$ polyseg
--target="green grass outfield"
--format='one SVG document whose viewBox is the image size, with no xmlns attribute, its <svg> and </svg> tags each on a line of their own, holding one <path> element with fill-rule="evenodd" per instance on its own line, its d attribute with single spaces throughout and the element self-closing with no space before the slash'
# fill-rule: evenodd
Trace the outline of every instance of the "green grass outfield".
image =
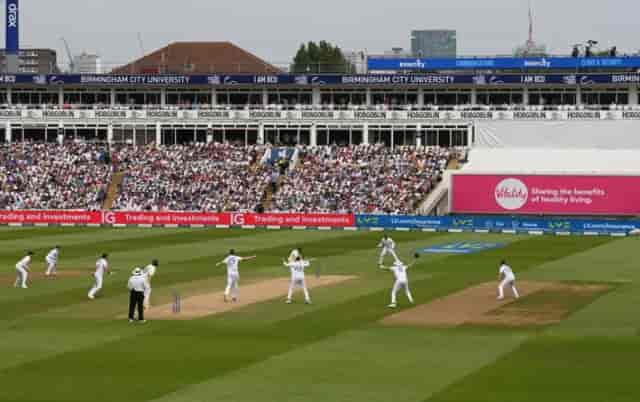
<svg viewBox="0 0 640 402">
<path fill-rule="evenodd" d="M 410 260 L 415 249 L 458 241 L 504 242 L 506 247 L 469 255 L 425 254 L 410 272 L 411 289 L 418 304 L 497 278 L 498 261 L 506 255 L 520 279 L 613 284 L 612 290 L 583 305 L 560 324 L 535 328 L 462 327 L 446 329 L 381 326 L 380 320 L 393 312 L 386 308 L 393 276 L 377 268 L 377 246 L 381 233 L 337 231 L 275 231 L 180 229 L 32 228 L 0 228 L 0 401 L 117 402 L 157 401 L 300 402 L 321 401 L 344 402 L 499 402 L 596 402 L 639 401 L 640 345 L 640 242 L 639 238 L 520 236 L 402 232 L 392 233 L 404 260 Z M 358 275 L 358 279 L 311 291 L 314 305 L 284 304 L 283 298 L 192 321 L 154 321 L 135 326 L 116 316 L 126 314 L 128 299 L 126 284 L 130 270 L 157 257 L 161 262 L 154 284 L 153 303 L 170 302 L 174 289 L 184 296 L 221 291 L 225 284 L 225 270 L 213 267 L 232 246 L 242 255 L 258 254 L 259 259 L 240 264 L 243 283 L 287 275 L 279 263 L 294 246 L 302 246 L 306 255 L 317 258 L 324 274 Z M 44 271 L 44 255 L 55 243 L 62 246 L 59 270 L 86 271 L 86 275 L 34 282 L 29 290 L 13 289 L 14 265 L 28 247 L 36 252 L 32 271 Z M 109 252 L 111 266 L 123 271 L 108 277 L 98 300 L 86 300 L 95 261 L 101 252 Z M 401 309 L 409 308 L 401 294 Z"/>
</svg>

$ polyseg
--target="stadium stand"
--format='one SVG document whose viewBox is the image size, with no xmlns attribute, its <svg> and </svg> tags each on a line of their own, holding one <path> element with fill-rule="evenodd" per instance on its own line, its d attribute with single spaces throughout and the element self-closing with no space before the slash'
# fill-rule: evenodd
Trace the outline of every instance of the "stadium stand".
<svg viewBox="0 0 640 402">
<path fill-rule="evenodd" d="M 0 209 L 100 210 L 106 204 L 117 210 L 144 211 L 261 211 L 264 207 L 273 212 L 357 212 L 412 213 L 440 178 L 449 161 L 457 156 L 457 151 L 436 147 L 397 147 L 393 149 L 378 145 L 272 148 L 268 145 L 240 146 L 220 143 L 137 147 L 128 146 L 114 147 L 109 151 L 102 145 L 68 142 L 63 144 L 17 143 L 0 147 Z M 105 203 L 113 177 L 123 179 L 115 194 Z"/>
<path fill-rule="evenodd" d="M 272 167 L 260 164 L 259 159 L 265 152 L 265 146 L 236 147 L 228 144 L 197 144 L 195 145 L 176 145 L 164 147 L 121 148 L 115 153 L 119 171 L 124 171 L 124 179 L 114 206 L 115 210 L 148 211 L 174 210 L 179 211 L 253 211 L 263 201 L 265 188 L 269 183 Z"/>
<path fill-rule="evenodd" d="M 347 147 L 319 147 L 302 149 L 299 165 L 284 180 L 273 200 L 272 210 L 282 212 L 336 212 L 407 213 L 415 211 L 418 204 L 432 188 L 435 182 L 441 178 L 443 171 L 454 153 L 447 149 L 434 147 L 398 147 L 392 150 L 381 145 L 360 145 Z"/>
<path fill-rule="evenodd" d="M 96 210 L 100 209 L 110 182 L 112 170 L 108 154 L 100 145 L 68 143 L 62 145 L 52 144 L 18 143 L 0 145 L 0 208 L 9 210 L 24 209 Z"/>
</svg>

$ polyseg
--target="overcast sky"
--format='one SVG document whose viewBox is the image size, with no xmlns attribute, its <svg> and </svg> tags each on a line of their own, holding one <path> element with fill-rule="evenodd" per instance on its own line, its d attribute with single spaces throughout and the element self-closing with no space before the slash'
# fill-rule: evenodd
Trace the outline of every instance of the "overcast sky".
<svg viewBox="0 0 640 402">
<path fill-rule="evenodd" d="M 410 30 L 415 29 L 454 29 L 458 31 L 458 52 L 462 55 L 510 54 L 515 47 L 527 40 L 527 0 L 451 0 L 441 1 L 419 0 L 324 0 L 319 1 L 283 0 L 21 0 L 21 47 L 50 47 L 58 50 L 61 65 L 67 61 L 60 38 L 65 36 L 74 52 L 97 52 L 106 64 L 120 64 L 140 56 L 140 48 L 136 33 L 141 32 L 146 53 L 174 41 L 231 41 L 273 63 L 288 63 L 302 41 L 324 39 L 337 44 L 346 50 L 366 50 L 370 53 L 380 53 L 393 47 L 410 48 Z M 640 48 L 640 0 L 533 0 L 536 41 L 546 44 L 552 53 L 565 53 L 572 44 L 590 39 L 599 40 L 603 48 L 616 43 L 620 51 L 635 52 Z"/>
</svg>

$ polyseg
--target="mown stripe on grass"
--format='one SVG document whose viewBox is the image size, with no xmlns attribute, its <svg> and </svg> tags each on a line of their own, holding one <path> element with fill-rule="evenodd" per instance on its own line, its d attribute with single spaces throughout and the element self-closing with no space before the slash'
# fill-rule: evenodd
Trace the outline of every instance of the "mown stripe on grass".
<svg viewBox="0 0 640 402">
<path fill-rule="evenodd" d="M 541 336 L 525 343 L 510 354 L 459 381 L 425 401 L 430 402 L 465 402 L 473 400 L 477 402 L 512 401 L 525 402 L 553 401 L 582 402 L 634 402 L 640 399 L 640 392 L 637 386 L 637 373 L 640 368 L 640 339 L 636 337 L 557 337 Z"/>
<path fill-rule="evenodd" d="M 387 291 L 379 291 L 347 302 L 328 306 L 291 319 L 268 325 L 240 329 L 217 325 L 217 319 L 195 321 L 186 325 L 152 323 L 154 330 L 133 338 L 105 344 L 81 351 L 71 352 L 0 371 L 0 383 L 10 384 L 1 391 L 10 400 L 24 400 L 24 385 L 39 382 L 39 388 L 30 390 L 28 398 L 34 400 L 84 401 L 89 390 L 104 389 L 109 391 L 93 395 L 93 401 L 110 401 L 117 400 L 140 401 L 156 398 L 189 385 L 199 383 L 244 368 L 278 354 L 355 329 L 370 325 L 389 313 L 379 304 L 387 295 Z M 532 240 L 536 246 L 548 251 L 541 256 L 530 255 L 530 264 L 556 259 L 598 245 L 596 240 L 577 241 L 570 239 L 545 238 Z M 468 273 L 462 270 L 452 273 L 447 281 L 444 276 L 437 276 L 435 281 L 418 281 L 417 286 L 423 292 L 433 289 L 425 299 L 436 296 L 441 292 L 485 280 L 490 273 L 489 267 Z M 523 241 L 506 249 L 519 258 L 523 267 L 529 265 L 524 257 L 529 252 Z M 448 265 L 452 260 L 461 261 L 457 256 L 433 263 Z M 326 399 L 336 399 L 331 394 Z M 488 260 L 477 265 L 489 264 Z"/>
<path fill-rule="evenodd" d="M 35 239 L 41 237 L 48 237 L 66 235 L 71 235 L 79 233 L 85 234 L 106 231 L 106 228 L 69 227 L 49 227 L 45 228 L 33 227 L 24 227 L 20 228 L 6 227 L 0 227 L 0 250 L 4 246 L 5 242 L 11 242 L 23 239 Z"/>
<path fill-rule="evenodd" d="M 71 236 L 62 236 L 45 241 L 40 240 L 35 242 L 22 240 L 17 244 L 10 244 L 11 248 L 0 254 L 0 258 L 4 257 L 20 255 L 20 249 L 30 248 L 36 254 L 34 258 L 43 261 L 46 254 L 54 245 L 61 245 L 61 259 L 72 261 L 81 257 L 97 257 L 103 252 L 120 252 L 143 249 L 149 247 L 157 247 L 203 241 L 209 241 L 214 239 L 247 236 L 251 234 L 238 231 L 230 231 L 226 232 L 202 229 L 185 229 L 169 231 L 161 230 L 157 231 L 149 230 L 117 230 L 113 229 L 106 232 L 81 234 Z"/>
<path fill-rule="evenodd" d="M 123 263 L 123 254 L 135 254 L 137 259 L 136 265 L 143 265 L 154 257 L 163 261 L 153 285 L 159 287 L 174 285 L 226 274 L 223 268 L 213 269 L 215 262 L 222 260 L 227 249 L 233 244 L 256 248 L 244 250 L 248 254 L 261 252 L 261 261 L 249 262 L 245 265 L 247 269 L 264 264 L 278 264 L 283 256 L 289 253 L 291 245 L 288 243 L 293 236 L 291 231 L 287 237 L 266 231 L 250 232 L 236 230 L 231 232 L 218 231 L 188 232 L 177 238 L 174 234 L 143 239 L 118 241 L 119 245 L 126 250 L 113 253 L 110 263 L 112 267 L 126 267 L 120 276 L 109 277 L 100 295 L 101 298 L 120 297 L 126 293 L 125 286 L 129 270 L 135 263 Z M 87 279 L 71 279 L 59 285 L 48 283 L 46 289 L 49 293 L 35 292 L 33 288 L 26 291 L 18 290 L 3 295 L 0 302 L 0 321 L 43 312 L 76 303 L 86 297 L 86 292 L 91 285 L 88 270 Z M 319 254 L 340 251 L 328 245 L 336 242 L 341 243 L 347 242 L 352 246 L 365 246 L 366 242 L 349 242 L 348 238 L 358 236 L 355 232 L 334 232 L 328 240 L 327 235 L 319 232 L 310 232 L 306 237 L 308 241 L 298 243 L 308 246 L 318 243 L 314 250 Z M 175 268 L 164 270 L 166 261 L 172 255 Z M 161 254 L 151 251 L 165 249 Z M 122 286 L 116 287 L 117 281 L 122 281 Z M 43 304 L 43 297 L 47 298 L 48 302 Z M 14 301 L 20 298 L 20 303 L 16 305 Z M 79 249 L 74 252 L 82 253 L 84 249 Z M 229 232 L 236 236 L 229 238 Z"/>
<path fill-rule="evenodd" d="M 122 325 L 116 325 L 112 322 L 94 322 L 89 326 L 78 320 L 70 320 L 63 317 L 58 317 L 54 320 L 45 319 L 7 323 L 1 327 L 2 341 L 0 345 L 0 369 L 27 363 L 34 360 L 47 358 L 70 351 L 79 351 L 132 335 L 121 329 Z"/>
<path fill-rule="evenodd" d="M 392 274 L 379 270 L 376 263 L 378 250 L 371 248 L 370 242 L 366 241 L 359 245 L 351 244 L 353 238 L 327 239 L 312 241 L 307 237 L 304 242 L 298 241 L 297 245 L 317 259 L 313 264 L 311 275 L 319 266 L 322 275 L 356 275 L 360 278 L 344 286 L 313 290 L 314 300 L 317 295 L 319 304 L 311 308 L 315 308 L 327 302 L 336 303 L 336 296 L 344 300 L 355 297 L 359 294 L 368 293 L 388 287 L 392 279 Z M 158 275 L 154 282 L 153 303 L 171 303 L 174 291 L 178 291 L 185 297 L 222 290 L 225 285 L 224 277 L 227 270 L 223 267 L 214 268 L 212 264 L 222 258 L 221 254 L 217 259 L 199 258 L 179 263 L 182 268 L 188 267 L 189 276 L 185 276 L 184 269 L 165 271 L 166 266 L 162 267 L 162 275 Z M 290 245 L 248 251 L 246 253 L 259 255 L 257 260 L 241 263 L 241 295 L 245 293 L 244 285 L 249 282 L 254 282 L 275 277 L 288 277 L 289 273 L 281 264 L 282 258 L 290 253 Z M 66 314 L 82 317 L 92 316 L 92 310 L 97 302 L 106 317 L 122 314 L 122 300 L 125 296 L 115 297 L 112 293 L 108 299 L 102 298 L 90 306 L 84 303 L 61 307 L 50 313 L 58 315 L 62 311 Z M 249 307 L 256 321 L 265 322 L 281 319 L 285 310 L 274 308 L 274 303 L 262 303 Z M 440 241 L 437 235 L 425 235 L 417 242 L 405 242 L 403 247 Z M 337 243 L 350 246 L 345 248 L 348 253 L 330 255 L 336 251 L 326 244 Z M 227 314 L 224 322 L 238 323 L 235 319 L 238 314 Z M 427 271 L 415 271 L 416 278 L 432 274 Z M 430 258 L 445 258 L 445 255 L 435 255 Z M 247 315 L 247 311 L 243 309 L 241 316 Z M 286 308 L 287 314 L 293 310 Z M 428 258 L 422 260 L 427 262 Z"/>
<path fill-rule="evenodd" d="M 217 401 L 252 402 L 260 400 L 284 402 L 312 401 L 389 402 L 412 402 L 422 399 L 424 395 L 442 389 L 459 377 L 476 370 L 515 348 L 527 337 L 523 335 L 505 334 L 468 334 L 440 331 L 427 331 L 408 328 L 373 328 L 342 333 L 337 336 L 297 348 L 235 372 L 184 388 L 153 401 L 156 402 L 200 402 Z"/>
</svg>

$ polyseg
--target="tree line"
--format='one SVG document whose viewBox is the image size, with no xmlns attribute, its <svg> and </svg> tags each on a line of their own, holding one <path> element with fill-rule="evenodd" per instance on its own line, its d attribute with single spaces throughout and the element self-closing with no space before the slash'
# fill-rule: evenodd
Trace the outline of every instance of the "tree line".
<svg viewBox="0 0 640 402">
<path fill-rule="evenodd" d="M 347 60 L 339 47 L 333 45 L 328 42 L 323 40 L 318 43 L 312 41 L 301 44 L 293 60 L 291 67 L 291 72 L 296 73 L 351 73 L 355 71 L 354 66 Z"/>
</svg>

